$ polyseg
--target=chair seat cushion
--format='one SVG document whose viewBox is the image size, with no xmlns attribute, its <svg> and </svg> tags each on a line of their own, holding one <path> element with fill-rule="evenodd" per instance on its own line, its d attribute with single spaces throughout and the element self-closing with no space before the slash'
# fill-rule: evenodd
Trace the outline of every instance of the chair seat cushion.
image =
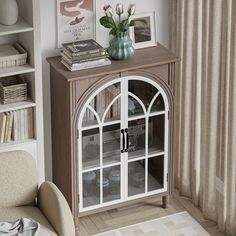
<svg viewBox="0 0 236 236">
<path fill-rule="evenodd" d="M 0 208 L 0 222 L 13 222 L 22 217 L 32 219 L 40 223 L 40 227 L 48 232 L 50 236 L 58 236 L 57 234 L 48 221 L 41 212 L 39 208 L 32 206 L 24 206 L 26 207 L 7 208 Z"/>
</svg>

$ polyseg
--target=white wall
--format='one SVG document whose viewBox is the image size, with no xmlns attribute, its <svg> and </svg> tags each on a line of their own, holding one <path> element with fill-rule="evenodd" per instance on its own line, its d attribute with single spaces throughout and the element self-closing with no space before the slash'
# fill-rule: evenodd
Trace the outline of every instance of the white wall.
<svg viewBox="0 0 236 236">
<path fill-rule="evenodd" d="M 50 116 L 50 87 L 49 66 L 45 59 L 51 56 L 58 55 L 58 51 L 56 48 L 57 31 L 56 30 L 56 0 L 40 0 L 41 24 L 41 41 L 43 64 L 43 85 L 44 111 L 45 151 L 45 156 L 46 178 L 51 181 L 52 177 L 51 149 L 51 129 L 50 125 L 51 121 Z M 136 3 L 136 12 L 149 12 L 155 10 L 156 12 L 156 23 L 157 41 L 168 47 L 169 41 L 169 31 L 168 27 L 169 21 L 169 11 L 168 0 L 125 0 L 116 1 L 98 0 L 96 2 L 96 40 L 105 47 L 108 45 L 108 41 L 109 37 L 107 32 L 99 23 L 99 18 L 104 14 L 102 9 L 105 4 L 109 3 L 115 7 L 116 2 L 121 2 L 127 8 L 130 3 Z"/>
</svg>

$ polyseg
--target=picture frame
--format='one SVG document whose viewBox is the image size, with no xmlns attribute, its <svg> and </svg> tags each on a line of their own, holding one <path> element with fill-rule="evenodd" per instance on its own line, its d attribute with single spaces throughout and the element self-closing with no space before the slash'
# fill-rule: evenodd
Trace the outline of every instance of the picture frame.
<svg viewBox="0 0 236 236">
<path fill-rule="evenodd" d="M 155 11 L 152 12 L 136 14 L 132 17 L 133 20 L 144 19 L 147 21 L 147 25 L 145 25 L 139 22 L 136 22 L 136 24 L 134 27 L 130 27 L 129 29 L 129 33 L 130 37 L 133 42 L 133 45 L 135 49 L 145 48 L 150 47 L 156 46 L 157 45 L 156 38 L 156 30 L 155 15 Z"/>
<path fill-rule="evenodd" d="M 63 43 L 67 43 L 77 41 L 89 39 L 95 39 L 96 35 L 95 36 L 96 28 L 96 14 L 95 16 L 96 8 L 96 0 L 56 0 L 57 10 L 57 47 L 60 48 Z"/>
</svg>

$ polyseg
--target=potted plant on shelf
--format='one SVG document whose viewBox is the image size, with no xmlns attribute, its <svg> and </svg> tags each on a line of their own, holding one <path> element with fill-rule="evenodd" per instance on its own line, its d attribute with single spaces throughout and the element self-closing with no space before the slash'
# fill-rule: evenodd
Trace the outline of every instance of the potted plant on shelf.
<svg viewBox="0 0 236 236">
<path fill-rule="evenodd" d="M 133 55 L 135 51 L 132 41 L 129 36 L 128 32 L 128 28 L 134 26 L 137 21 L 138 21 L 144 24 L 148 23 L 143 19 L 136 20 L 132 20 L 132 16 L 134 15 L 135 11 L 135 6 L 134 4 L 130 4 L 127 11 L 128 15 L 127 17 L 123 19 L 124 9 L 122 4 L 118 3 L 116 6 L 116 13 L 118 17 L 117 22 L 111 6 L 112 5 L 106 5 L 103 9 L 105 13 L 105 16 L 101 17 L 100 20 L 100 24 L 106 28 L 110 29 L 110 33 L 113 37 L 110 41 L 110 45 L 108 49 L 108 52 L 111 58 L 119 60 L 127 59 Z"/>
</svg>

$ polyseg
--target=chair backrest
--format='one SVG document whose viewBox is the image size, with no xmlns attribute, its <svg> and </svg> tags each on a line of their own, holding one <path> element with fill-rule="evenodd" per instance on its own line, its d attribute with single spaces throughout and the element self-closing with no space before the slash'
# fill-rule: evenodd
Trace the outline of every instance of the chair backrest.
<svg viewBox="0 0 236 236">
<path fill-rule="evenodd" d="M 37 195 L 38 191 L 38 183 L 37 170 L 36 166 L 35 161 L 32 156 L 28 153 L 24 151 L 12 151 L 10 152 L 6 152 L 0 153 L 0 207 L 12 207 L 23 206 L 28 205 L 33 203 Z"/>
</svg>

